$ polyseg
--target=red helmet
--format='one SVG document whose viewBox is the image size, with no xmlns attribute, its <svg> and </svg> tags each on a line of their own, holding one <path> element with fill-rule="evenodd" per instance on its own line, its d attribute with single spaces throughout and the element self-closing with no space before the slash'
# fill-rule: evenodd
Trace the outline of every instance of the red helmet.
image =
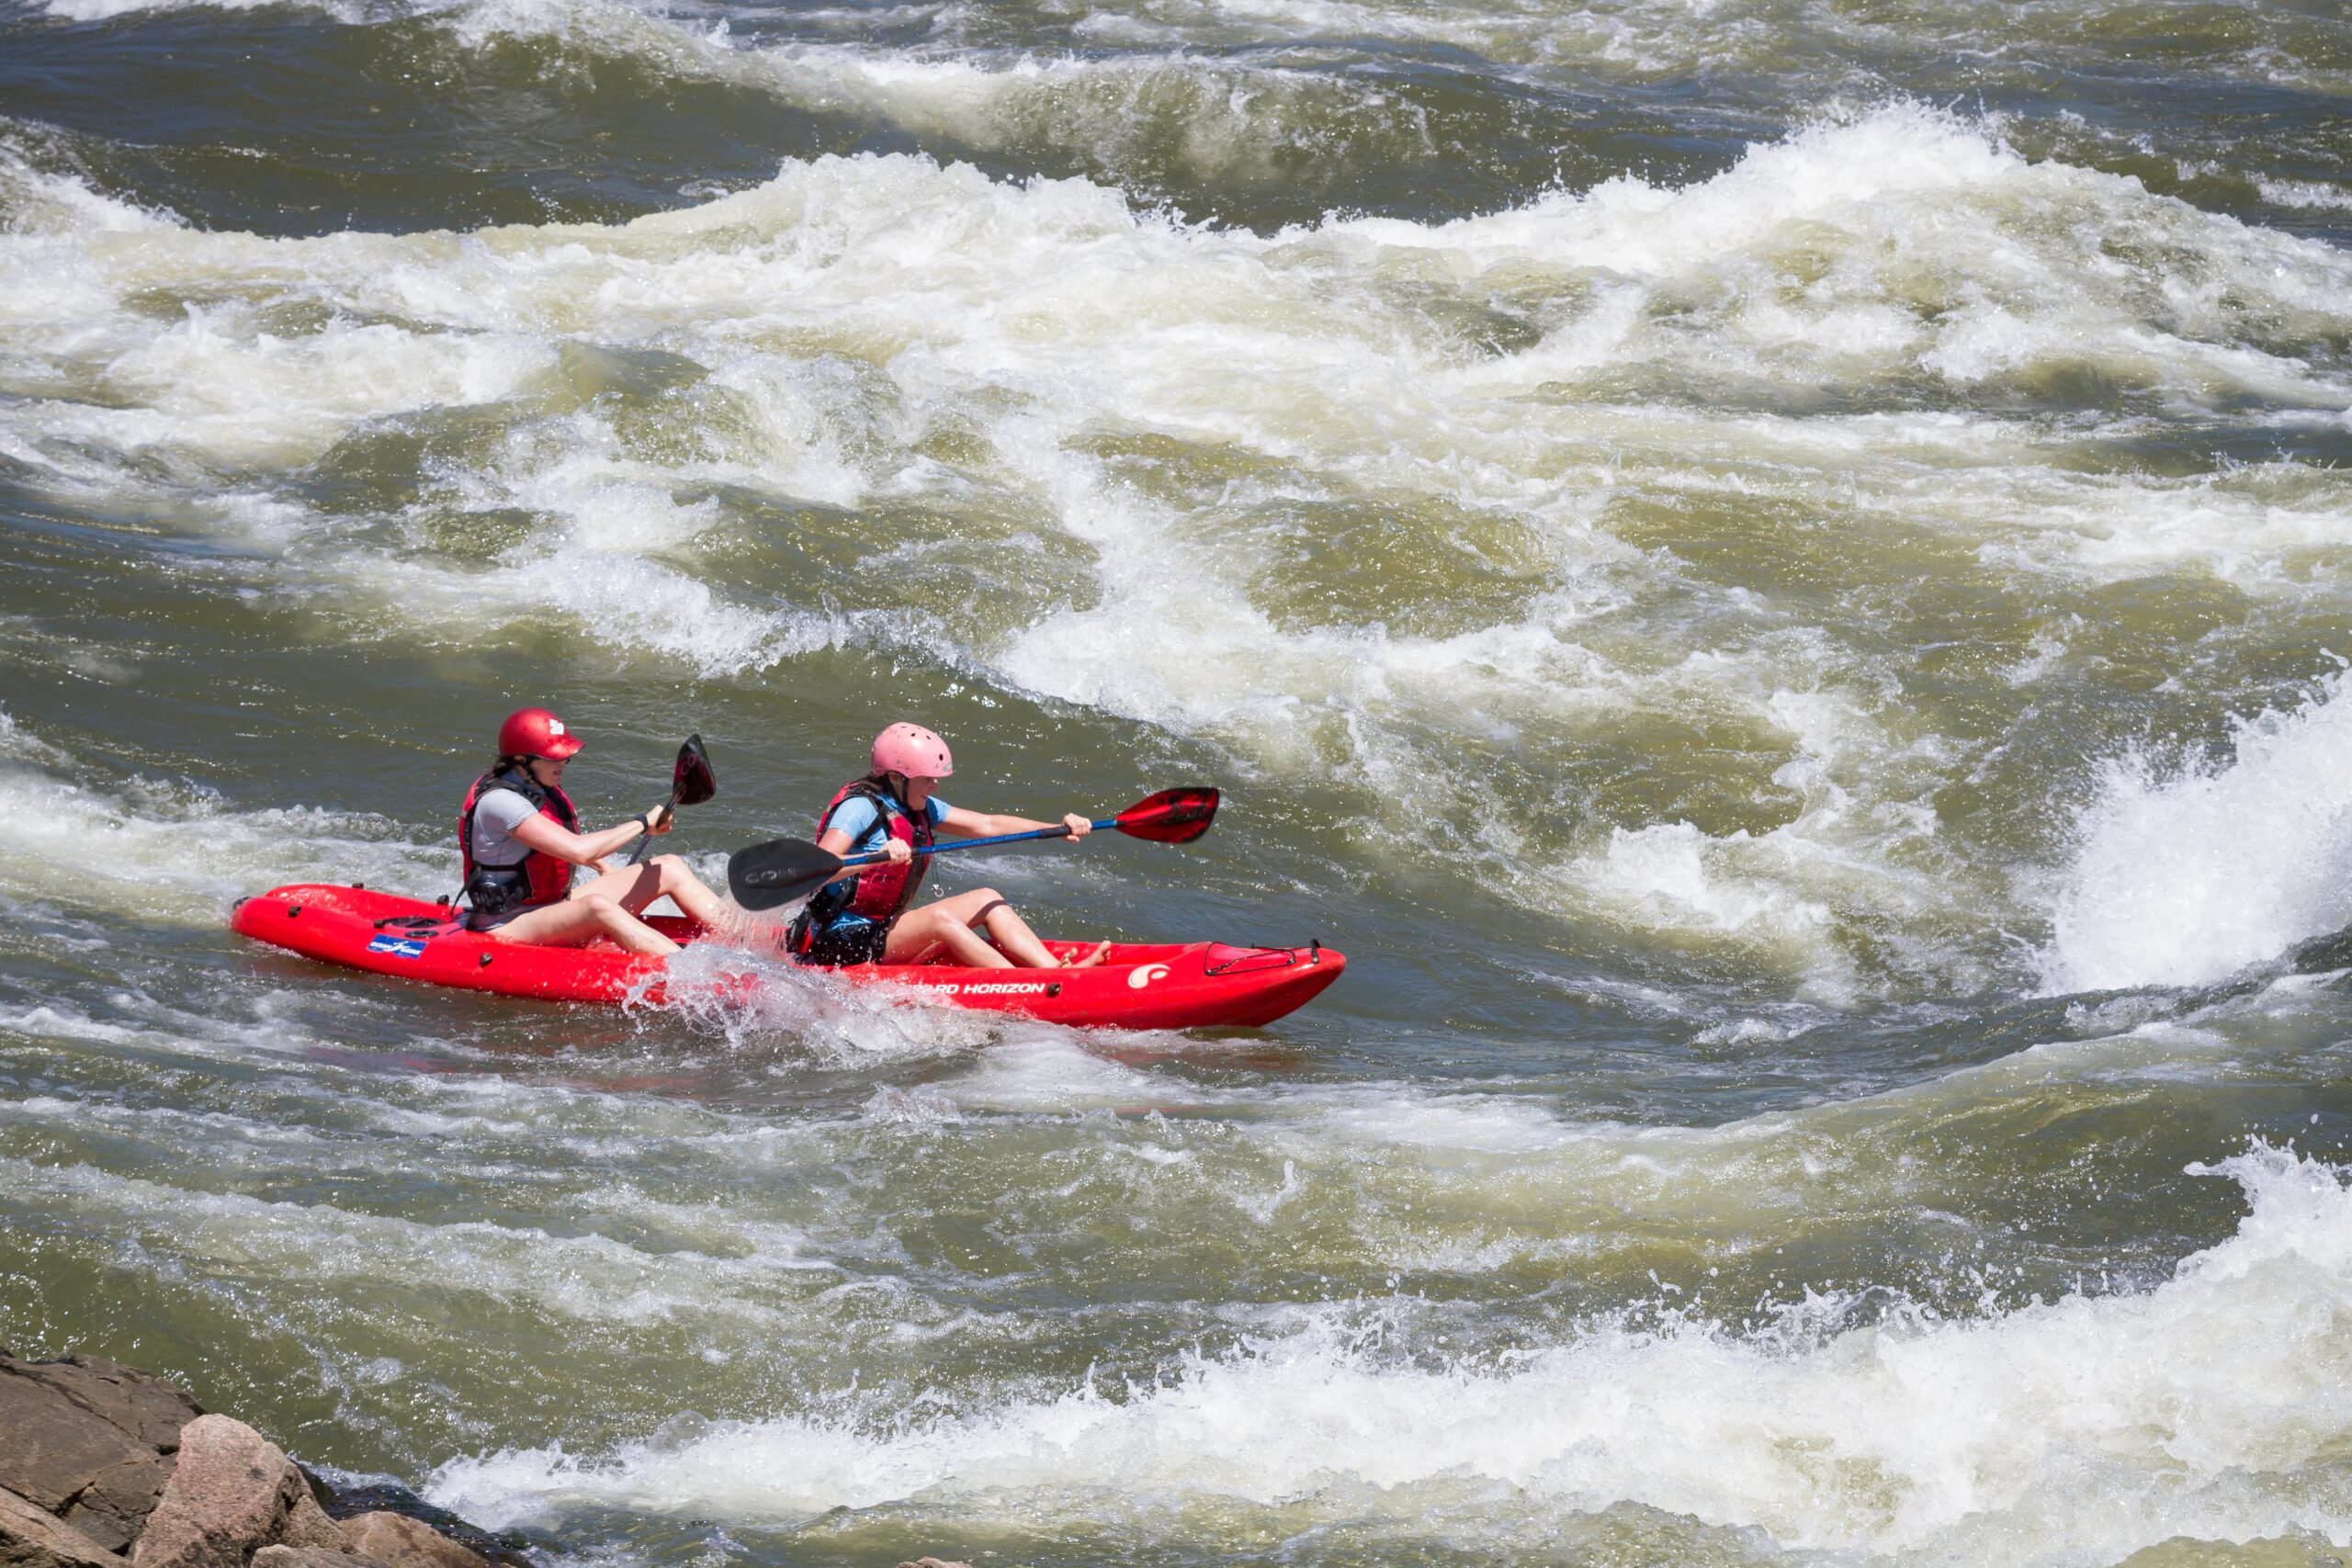
<svg viewBox="0 0 2352 1568">
<path fill-rule="evenodd" d="M 561 720 L 548 709 L 534 707 L 518 710 L 505 719 L 499 731 L 498 749 L 501 755 L 535 757 L 559 761 L 568 759 L 582 750 L 584 743 L 569 732 Z"/>
<path fill-rule="evenodd" d="M 886 728 L 875 740 L 871 753 L 872 772 L 877 775 L 894 772 L 911 778 L 944 778 L 953 774 L 952 755 L 945 742 L 934 733 L 915 724 L 901 722 Z"/>
</svg>

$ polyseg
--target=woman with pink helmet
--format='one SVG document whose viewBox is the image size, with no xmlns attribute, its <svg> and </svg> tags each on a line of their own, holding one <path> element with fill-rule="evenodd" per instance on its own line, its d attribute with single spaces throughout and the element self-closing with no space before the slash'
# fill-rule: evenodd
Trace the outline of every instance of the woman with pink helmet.
<svg viewBox="0 0 2352 1568">
<path fill-rule="evenodd" d="M 939 838 L 978 838 L 1051 828 L 1056 825 L 1002 814 L 984 814 L 949 806 L 933 794 L 938 781 L 953 775 L 953 757 L 944 740 L 925 728 L 901 721 L 886 728 L 872 744 L 869 773 L 839 790 L 819 818 L 819 844 L 838 856 L 881 851 L 887 861 L 843 873 L 816 893 L 790 928 L 789 949 L 803 963 L 825 965 L 923 963 L 944 948 L 955 963 L 976 967 L 1055 967 L 1062 964 L 997 891 L 985 886 L 911 908 L 931 860 L 920 852 Z M 1091 831 L 1090 818 L 1073 812 L 1060 820 L 1073 840 Z M 1100 964 L 1110 944 L 1104 942 L 1075 965 Z"/>
</svg>

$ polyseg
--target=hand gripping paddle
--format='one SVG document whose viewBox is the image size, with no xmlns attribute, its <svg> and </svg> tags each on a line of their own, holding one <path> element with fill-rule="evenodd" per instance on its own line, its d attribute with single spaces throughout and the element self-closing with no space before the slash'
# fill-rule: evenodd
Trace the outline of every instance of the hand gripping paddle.
<svg viewBox="0 0 2352 1568">
<path fill-rule="evenodd" d="M 665 820 L 677 807 L 700 805 L 714 797 L 717 790 L 715 776 L 699 734 L 692 735 L 679 749 L 673 770 L 673 785 L 668 806 L 662 809 Z M 623 863 L 632 867 L 642 861 L 650 848 L 653 836 L 650 833 L 641 836 Z"/>
<path fill-rule="evenodd" d="M 741 850 L 731 855 L 728 871 L 729 890 L 740 907 L 754 912 L 776 908 L 815 890 L 843 869 L 880 862 L 888 857 L 882 851 L 840 858 L 813 842 L 781 838 Z M 1212 787 L 1163 790 L 1114 816 L 1091 822 L 1093 829 L 1114 829 L 1128 836 L 1167 843 L 1187 843 L 1207 832 L 1219 804 L 1219 792 Z M 933 855 L 1023 840 L 1070 836 L 1069 828 L 1057 827 L 934 844 L 921 852 Z"/>
</svg>

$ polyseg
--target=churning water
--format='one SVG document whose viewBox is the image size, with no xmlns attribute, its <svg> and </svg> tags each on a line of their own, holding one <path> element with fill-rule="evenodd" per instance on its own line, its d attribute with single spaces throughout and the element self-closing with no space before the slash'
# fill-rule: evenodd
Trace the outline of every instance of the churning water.
<svg viewBox="0 0 2352 1568">
<path fill-rule="evenodd" d="M 2352 1538 L 2352 20 L 2339 5 L 2180 0 L 1031 0 L 809 6 L 656 0 L 6 0 L 0 48 L 0 1343 L 166 1369 L 321 1463 L 397 1475 L 569 1562 L 886 1564 L 929 1551 L 986 1563 L 2316 1564 Z M 1055 934 L 1336 943 L 1352 967 L 1311 1010 L 1256 1034 L 1105 1036 L 877 1005 L 800 972 L 620 1015 L 497 1002 L 335 976 L 228 936 L 232 899 L 293 879 L 447 892 L 453 809 L 506 709 L 550 702 L 590 742 L 571 780 L 600 822 L 656 799 L 685 731 L 709 739 L 722 791 L 672 839 L 714 876 L 729 846 L 804 828 L 886 719 L 917 717 L 956 742 L 955 802 L 1051 817 L 1197 780 L 1229 792 L 1216 833 L 1184 851 L 1111 839 L 942 867 L 949 886 L 995 884 Z"/>
</svg>

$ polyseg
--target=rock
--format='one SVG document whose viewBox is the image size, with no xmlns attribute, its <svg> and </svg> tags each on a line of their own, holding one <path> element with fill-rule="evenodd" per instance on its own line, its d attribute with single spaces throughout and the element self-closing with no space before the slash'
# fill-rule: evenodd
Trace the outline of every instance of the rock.
<svg viewBox="0 0 2352 1568">
<path fill-rule="evenodd" d="M 15 1492 L 0 1489 L 0 1568 L 122 1568 L 122 1560 L 99 1546 L 96 1542 Z"/>
<path fill-rule="evenodd" d="M 369 1484 L 341 1493 L 303 1471 L 254 1428 L 225 1416 L 206 1415 L 185 1392 L 161 1379 L 102 1359 L 78 1356 L 53 1362 L 26 1362 L 0 1349 L 0 1568 L 536 1568 L 515 1549 L 394 1485 Z M 361 1549 L 338 1516 L 367 1530 L 371 1548 Z"/>
<path fill-rule="evenodd" d="M 63 1519 L 109 1551 L 121 1549 L 136 1537 L 162 1492 L 172 1461 L 119 1433 L 114 1427 L 18 1378 L 0 1377 L 0 1430 L 8 1432 L 12 1441 L 0 1446 L 0 1485 Z"/>
<path fill-rule="evenodd" d="M 104 1359 L 76 1354 L 53 1362 L 23 1362 L 0 1355 L 0 1371 L 38 1382 L 86 1412 L 96 1416 L 142 1444 L 167 1455 L 176 1450 L 179 1429 L 205 1412 L 183 1390 L 167 1381 Z"/>
<path fill-rule="evenodd" d="M 0 1452 L 0 1485 L 48 1511 L 62 1514 L 98 1473 L 125 1465 L 146 1465 L 162 1472 L 169 1465 L 153 1448 L 136 1441 L 107 1421 L 64 1399 L 43 1382 L 19 1375 L 12 1366 L 0 1371 L 0 1428 L 13 1438 Z"/>
<path fill-rule="evenodd" d="M 480 1529 L 457 1516 L 424 1501 L 405 1486 L 380 1482 L 369 1482 L 334 1491 L 322 1499 L 331 1517 L 346 1522 L 361 1514 L 379 1511 L 398 1514 L 423 1524 L 503 1568 L 537 1568 L 514 1538 L 502 1538 Z"/>
<path fill-rule="evenodd" d="M 75 1356 L 55 1362 L 27 1362 L 0 1351 L 0 1427 L 15 1440 L 0 1448 L 0 1485 L 53 1513 L 108 1551 L 125 1548 L 136 1538 L 164 1489 L 183 1426 L 202 1412 L 184 1392 L 167 1382 L 99 1358 Z"/>
<path fill-rule="evenodd" d="M 64 1510 L 63 1519 L 110 1551 L 125 1551 L 141 1533 L 161 1496 L 171 1472 L 172 1460 L 156 1455 L 148 1461 L 117 1465 L 98 1472 Z"/>
<path fill-rule="evenodd" d="M 310 1491 L 307 1482 L 297 1496 L 274 1543 L 300 1549 L 318 1549 L 336 1552 L 348 1552 L 349 1542 L 345 1533 L 326 1515 Z"/>
<path fill-rule="evenodd" d="M 282 1544 L 265 1546 L 252 1559 L 250 1568 L 379 1568 L 370 1561 L 341 1551 Z"/>
<path fill-rule="evenodd" d="M 132 1568 L 243 1568 L 255 1550 L 276 1541 L 308 1487 L 300 1473 L 282 1451 L 248 1426 L 223 1416 L 207 1415 L 182 1428 L 177 1462 L 131 1553 Z"/>
<path fill-rule="evenodd" d="M 344 1519 L 342 1527 L 352 1551 L 390 1568 L 489 1568 L 488 1561 L 481 1554 L 404 1515 L 377 1510 Z"/>
</svg>

